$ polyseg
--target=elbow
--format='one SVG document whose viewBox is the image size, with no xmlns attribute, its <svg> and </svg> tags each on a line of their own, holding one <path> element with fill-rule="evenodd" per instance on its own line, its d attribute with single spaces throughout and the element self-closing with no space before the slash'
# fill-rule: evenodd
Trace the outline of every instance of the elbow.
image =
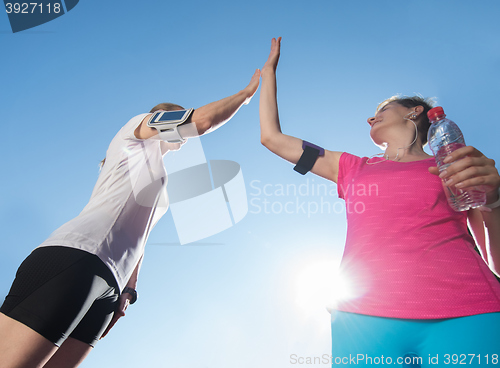
<svg viewBox="0 0 500 368">
<path fill-rule="evenodd" d="M 261 135 L 261 144 L 265 147 L 269 149 L 269 148 L 271 141 L 269 138 L 269 137 Z"/>
<path fill-rule="evenodd" d="M 279 141 L 280 142 L 279 138 L 280 134 L 270 133 L 262 134 L 261 132 L 261 144 L 266 147 L 269 151 L 275 152 L 276 148 L 280 145 Z"/>
<path fill-rule="evenodd" d="M 195 124 L 199 135 L 202 135 L 206 133 L 212 126 L 212 122 L 209 118 L 205 117 L 200 117 L 202 118 L 198 119 L 194 122 Z"/>
<path fill-rule="evenodd" d="M 204 112 L 199 112 L 199 110 L 195 110 L 193 113 L 192 117 L 192 121 L 195 125 L 199 135 L 203 135 L 205 133 L 211 128 L 213 123 L 212 119 L 208 115 L 203 113 Z"/>
<path fill-rule="evenodd" d="M 202 135 L 209 131 L 209 130 L 212 126 L 212 123 L 208 120 L 200 120 L 202 121 L 197 121 L 195 124 L 199 135 Z"/>
</svg>

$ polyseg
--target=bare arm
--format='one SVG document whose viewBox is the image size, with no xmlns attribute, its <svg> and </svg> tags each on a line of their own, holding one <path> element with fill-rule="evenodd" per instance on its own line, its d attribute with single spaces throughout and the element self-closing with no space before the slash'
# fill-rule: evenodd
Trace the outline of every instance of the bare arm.
<svg viewBox="0 0 500 368">
<path fill-rule="evenodd" d="M 303 152 L 302 145 L 302 140 L 282 133 L 279 120 L 277 101 L 277 94 L 276 71 L 280 53 L 280 46 L 281 38 L 275 39 L 273 38 L 269 57 L 262 70 L 262 83 L 260 99 L 260 115 L 261 137 L 261 143 L 272 152 L 290 162 L 296 164 Z M 343 152 L 338 152 L 325 150 L 325 155 L 318 158 L 311 171 L 315 174 L 336 182 L 338 178 L 338 169 L 340 156 Z"/>
<path fill-rule="evenodd" d="M 494 203 L 498 198 L 498 189 L 500 185 L 500 177 L 496 168 L 494 161 L 486 157 L 479 151 L 470 145 L 459 149 L 450 154 L 450 162 L 454 162 L 447 168 L 446 173 L 440 175 L 441 178 L 447 180 L 452 179 L 445 185 L 455 185 L 459 188 L 466 189 L 476 186 L 481 186 L 485 189 L 487 196 L 487 200 L 486 204 Z M 489 211 L 481 211 L 477 209 L 468 210 L 468 222 L 481 254 L 484 260 L 495 274 L 500 275 L 500 208 L 498 207 Z M 440 172 L 435 168 L 430 168 L 431 172 L 437 175 Z"/>
<path fill-rule="evenodd" d="M 133 272 L 128 281 L 126 286 L 135 290 L 137 288 L 138 276 L 143 260 L 144 255 L 142 255 L 137 264 Z"/>
<path fill-rule="evenodd" d="M 122 293 L 118 301 L 117 308 L 114 313 L 113 317 L 105 330 L 102 335 L 101 338 L 105 337 L 111 329 L 121 317 L 125 316 L 125 312 L 130 304 L 133 298 L 132 294 L 126 293 Z M 143 260 L 143 256 L 141 256 L 126 286 L 135 290 L 137 286 L 138 276 L 141 265 Z"/>
<path fill-rule="evenodd" d="M 213 131 L 223 125 L 233 117 L 242 105 L 248 104 L 255 93 L 259 85 L 260 70 L 257 69 L 251 79 L 249 84 L 242 90 L 233 95 L 217 101 L 205 105 L 195 110 L 187 122 L 178 128 L 180 135 L 185 138 L 206 134 Z M 140 139 L 147 139 L 157 135 L 157 130 L 147 126 L 147 122 L 152 114 L 148 114 L 135 131 L 135 136 Z"/>
<path fill-rule="evenodd" d="M 469 227 L 474 236 L 477 245 L 483 258 L 493 272 L 498 276 L 500 276 L 500 208 L 496 208 L 489 212 L 484 212 L 477 209 L 469 210 L 468 219 Z"/>
</svg>

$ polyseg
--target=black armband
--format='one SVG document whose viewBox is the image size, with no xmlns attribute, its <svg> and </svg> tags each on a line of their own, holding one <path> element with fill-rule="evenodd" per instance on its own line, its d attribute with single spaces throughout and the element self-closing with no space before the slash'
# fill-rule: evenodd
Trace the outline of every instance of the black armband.
<svg viewBox="0 0 500 368">
<path fill-rule="evenodd" d="M 312 169 L 316 161 L 319 156 L 324 156 L 325 152 L 324 149 L 309 142 L 303 141 L 302 147 L 304 151 L 303 152 L 299 160 L 294 168 L 294 170 L 298 172 L 303 175 Z"/>
</svg>

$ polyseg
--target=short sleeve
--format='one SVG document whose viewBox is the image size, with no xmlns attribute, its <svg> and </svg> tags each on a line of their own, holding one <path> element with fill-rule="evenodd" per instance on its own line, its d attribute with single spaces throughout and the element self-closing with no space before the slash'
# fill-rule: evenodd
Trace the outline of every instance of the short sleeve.
<svg viewBox="0 0 500 368">
<path fill-rule="evenodd" d="M 129 120 L 129 122 L 121 129 L 120 133 L 120 137 L 125 140 L 142 141 L 144 140 L 135 136 L 135 131 L 137 128 L 148 114 L 149 113 L 145 113 L 136 116 Z M 178 151 L 187 140 L 185 141 L 181 143 L 161 142 L 162 147 L 162 151 L 165 153 L 169 151 Z M 160 141 L 158 138 L 153 137 L 148 139 L 154 139 Z"/>
<path fill-rule="evenodd" d="M 348 181 L 346 178 L 349 172 L 353 169 L 359 165 L 362 159 L 360 157 L 344 152 L 341 156 L 339 162 L 339 168 L 337 184 L 337 189 L 339 198 L 345 199 L 345 193 L 344 188 L 347 188 L 346 184 Z"/>
<path fill-rule="evenodd" d="M 145 113 L 136 116 L 129 120 L 123 127 L 120 132 L 120 135 L 122 139 L 129 140 L 134 140 L 139 141 L 142 139 L 137 138 L 135 135 L 135 131 L 137 128 L 141 123 L 144 118 L 144 117 L 148 115 L 149 114 Z"/>
</svg>

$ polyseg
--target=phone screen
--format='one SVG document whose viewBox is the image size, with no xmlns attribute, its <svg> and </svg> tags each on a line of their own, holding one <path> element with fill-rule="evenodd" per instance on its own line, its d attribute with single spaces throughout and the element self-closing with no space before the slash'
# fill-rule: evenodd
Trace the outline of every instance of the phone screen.
<svg viewBox="0 0 500 368">
<path fill-rule="evenodd" d="M 185 114 L 187 110 L 177 110 L 175 111 L 171 111 L 161 112 L 161 117 L 157 120 L 157 116 L 155 116 L 155 120 L 157 121 L 165 122 L 181 120 Z"/>
</svg>

